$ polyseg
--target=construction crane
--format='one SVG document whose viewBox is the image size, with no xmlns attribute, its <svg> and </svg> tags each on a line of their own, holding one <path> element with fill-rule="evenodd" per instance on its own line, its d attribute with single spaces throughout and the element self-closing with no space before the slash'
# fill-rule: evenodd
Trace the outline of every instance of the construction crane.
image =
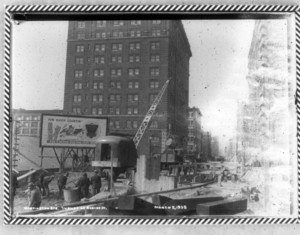
<svg viewBox="0 0 300 235">
<path fill-rule="evenodd" d="M 136 148 L 138 147 L 139 143 L 143 136 L 147 128 L 156 109 L 159 104 L 164 93 L 168 85 L 170 80 L 167 80 L 163 86 L 159 93 L 155 98 L 145 117 L 140 126 L 136 134 L 133 139 L 134 145 L 135 143 Z"/>
</svg>

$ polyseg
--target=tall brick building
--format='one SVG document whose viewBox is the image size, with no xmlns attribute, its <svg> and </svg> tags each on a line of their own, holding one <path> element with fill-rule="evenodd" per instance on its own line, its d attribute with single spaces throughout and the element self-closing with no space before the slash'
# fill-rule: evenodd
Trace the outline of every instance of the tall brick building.
<svg viewBox="0 0 300 235">
<path fill-rule="evenodd" d="M 139 126 L 155 97 L 168 79 L 172 79 L 144 136 L 139 146 L 139 154 L 148 154 L 150 150 L 154 153 L 164 152 L 165 146 L 165 141 L 169 135 L 175 136 L 179 143 L 187 133 L 187 124 L 189 88 L 189 60 L 191 56 L 190 46 L 181 21 L 175 20 L 119 20 L 117 21 L 73 21 L 69 22 L 64 103 L 64 112 L 71 114 L 102 116 L 108 117 L 110 121 L 109 133 L 116 133 L 134 136 Z"/>
</svg>

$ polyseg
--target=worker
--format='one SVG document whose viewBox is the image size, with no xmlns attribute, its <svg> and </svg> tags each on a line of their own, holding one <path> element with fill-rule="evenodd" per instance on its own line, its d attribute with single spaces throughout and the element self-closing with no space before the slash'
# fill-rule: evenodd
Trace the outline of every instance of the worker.
<svg viewBox="0 0 300 235">
<path fill-rule="evenodd" d="M 45 177 L 43 182 L 45 193 L 45 194 L 48 198 L 50 194 L 49 185 L 50 183 L 54 178 L 53 174 L 52 176 L 49 176 Z"/>
<path fill-rule="evenodd" d="M 16 190 L 18 186 L 17 174 L 14 172 L 12 174 L 12 195 L 15 196 L 16 192 Z"/>
<path fill-rule="evenodd" d="M 101 178 L 98 171 L 96 170 L 95 169 L 94 174 L 91 178 L 92 192 L 93 195 L 95 195 L 99 193 L 100 191 L 101 186 L 102 186 L 101 182 Z"/>
<path fill-rule="evenodd" d="M 28 185 L 27 195 L 28 197 L 28 206 L 33 210 L 35 210 L 39 208 L 41 204 L 41 194 L 39 188 L 35 186 L 31 181 Z"/>
<path fill-rule="evenodd" d="M 42 171 L 38 178 L 37 186 L 38 186 L 43 196 L 45 195 L 44 181 L 45 173 L 43 172 Z"/>
<path fill-rule="evenodd" d="M 68 173 L 64 174 L 61 174 L 58 179 L 59 196 L 60 199 L 63 199 L 63 189 L 65 188 L 67 181 L 67 179 L 69 175 Z"/>
<path fill-rule="evenodd" d="M 107 177 L 106 175 L 107 179 L 107 191 L 110 191 L 111 190 L 111 186 L 113 186 L 113 183 L 115 179 L 115 174 L 113 170 L 111 173 L 110 169 L 108 172 L 107 170 Z M 112 178 L 112 182 L 111 180 Z"/>
<path fill-rule="evenodd" d="M 90 181 L 89 178 L 88 178 L 86 173 L 84 173 L 80 179 L 78 181 L 76 185 L 76 186 L 80 188 L 79 189 L 80 198 L 88 198 L 89 192 Z"/>
<path fill-rule="evenodd" d="M 76 168 L 78 164 L 78 158 L 79 158 L 77 154 L 75 153 L 73 154 L 72 163 L 72 167 L 73 171 L 75 167 Z"/>
</svg>

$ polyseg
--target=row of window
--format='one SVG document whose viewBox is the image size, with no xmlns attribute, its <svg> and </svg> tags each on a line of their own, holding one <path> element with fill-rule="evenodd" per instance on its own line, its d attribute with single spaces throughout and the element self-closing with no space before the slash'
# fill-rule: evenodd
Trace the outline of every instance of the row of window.
<svg viewBox="0 0 300 235">
<path fill-rule="evenodd" d="M 94 63 L 97 64 L 105 64 L 105 56 L 95 56 L 94 59 Z M 140 55 L 129 55 L 128 60 L 128 62 L 140 62 Z M 149 56 L 151 57 L 149 58 L 150 62 L 161 62 L 160 55 L 154 54 Z M 111 56 L 111 62 L 114 63 L 122 63 L 123 61 L 122 56 Z M 84 58 L 82 57 L 75 57 L 75 64 L 78 65 L 84 65 Z M 90 63 L 90 59 L 88 56 L 87 61 L 89 63 Z"/>
<path fill-rule="evenodd" d="M 93 38 L 100 39 L 104 39 L 112 37 L 113 38 L 134 37 L 151 36 L 156 37 L 156 36 L 158 37 L 162 35 L 162 33 L 160 29 L 152 29 L 149 36 L 148 32 L 146 35 L 144 31 L 142 36 L 142 30 L 130 30 L 129 32 L 117 31 L 112 31 L 112 33 L 100 32 L 92 33 L 91 32 L 90 37 L 86 37 L 87 35 L 86 33 L 82 32 L 78 32 L 76 36 L 77 41 L 78 40 L 81 40 Z"/>
<path fill-rule="evenodd" d="M 26 116 L 19 115 L 21 116 L 17 116 L 16 119 L 17 120 L 19 121 L 24 120 L 28 121 L 35 120 L 33 121 L 40 120 L 40 115 L 24 115 Z"/>
<path fill-rule="evenodd" d="M 129 43 L 129 50 L 133 51 L 140 50 L 141 48 L 141 43 L 139 42 L 131 42 L 133 43 Z M 94 51 L 97 52 L 103 52 L 107 49 L 107 45 L 105 44 L 95 44 L 94 47 Z M 112 44 L 111 45 L 111 50 L 114 51 L 122 51 L 123 49 L 123 43 L 114 43 Z M 160 48 L 160 42 L 151 42 L 150 45 L 150 49 L 153 50 L 159 50 Z M 76 45 L 75 50 L 77 53 L 81 53 L 85 51 L 85 45 Z M 89 49 L 90 51 L 90 45 L 88 45 Z"/>
<path fill-rule="evenodd" d="M 96 27 L 106 27 L 107 24 L 108 26 L 108 21 L 96 21 Z M 77 24 L 77 28 L 82 29 L 86 28 L 87 25 L 85 21 L 78 21 Z M 112 25 L 115 26 L 124 26 L 125 21 L 119 20 L 117 21 L 111 21 Z M 129 25 L 135 26 L 143 24 L 141 20 L 131 20 L 130 22 L 129 20 Z M 161 24 L 161 20 L 153 20 L 150 22 L 154 25 L 158 25 Z"/>
<path fill-rule="evenodd" d="M 137 103 L 139 100 L 139 95 L 137 94 L 127 94 L 127 102 L 130 103 Z M 121 100 L 121 95 L 119 94 L 110 94 L 108 97 L 109 102 L 113 103 L 114 102 L 120 102 Z M 92 94 L 92 101 L 95 102 L 103 102 L 103 94 Z M 78 103 L 82 102 L 82 98 L 83 99 L 81 94 L 75 94 L 77 95 L 73 95 L 73 101 L 74 103 Z M 152 103 L 157 95 L 158 94 L 150 94 L 149 97 L 149 102 Z M 88 96 L 86 96 L 85 99 L 88 100 Z"/>
<path fill-rule="evenodd" d="M 109 85 L 110 85 L 110 88 L 121 89 L 122 89 L 122 83 L 119 81 L 111 81 Z M 130 89 L 139 89 L 139 82 L 135 82 L 129 81 L 127 84 L 127 88 Z M 102 82 L 93 82 L 93 84 L 92 88 L 95 89 L 104 89 L 104 83 Z M 159 88 L 159 81 L 150 81 L 149 83 L 149 87 L 153 89 Z M 80 90 L 83 88 L 83 84 L 80 82 L 75 82 L 74 85 L 74 89 L 76 90 Z"/>
<path fill-rule="evenodd" d="M 39 133 L 39 129 L 34 128 L 36 129 L 26 128 L 22 128 L 21 133 L 19 134 L 28 135 L 38 135 Z"/>
<path fill-rule="evenodd" d="M 128 76 L 134 77 L 138 77 L 140 74 L 140 68 L 129 68 L 127 71 Z M 120 68 L 115 68 L 110 70 L 110 76 L 113 77 L 118 77 L 122 76 L 122 69 Z M 149 74 L 151 77 L 155 77 L 160 76 L 160 68 L 154 67 L 155 68 L 150 68 Z M 105 74 L 104 69 L 94 69 L 93 74 L 94 77 L 104 77 Z M 83 78 L 83 70 L 75 70 L 74 73 L 74 77 L 77 78 Z"/>
</svg>

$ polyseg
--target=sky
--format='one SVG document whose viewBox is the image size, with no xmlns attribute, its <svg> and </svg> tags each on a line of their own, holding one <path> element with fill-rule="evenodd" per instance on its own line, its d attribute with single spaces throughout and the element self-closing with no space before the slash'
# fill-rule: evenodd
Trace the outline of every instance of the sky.
<svg viewBox="0 0 300 235">
<path fill-rule="evenodd" d="M 254 20 L 184 20 L 183 24 L 191 47 L 192 55 L 190 62 L 190 88 L 189 107 L 194 106 L 200 108 L 202 115 L 202 126 L 205 131 L 211 131 L 213 135 L 227 139 L 234 136 L 236 123 L 236 106 L 237 100 L 247 100 L 247 84 L 246 80 L 248 55 L 254 26 Z M 64 82 L 66 61 L 67 34 L 68 23 L 60 21 L 44 22 L 22 22 L 18 24 L 13 24 L 12 57 L 12 108 L 37 109 L 63 109 Z"/>
</svg>

